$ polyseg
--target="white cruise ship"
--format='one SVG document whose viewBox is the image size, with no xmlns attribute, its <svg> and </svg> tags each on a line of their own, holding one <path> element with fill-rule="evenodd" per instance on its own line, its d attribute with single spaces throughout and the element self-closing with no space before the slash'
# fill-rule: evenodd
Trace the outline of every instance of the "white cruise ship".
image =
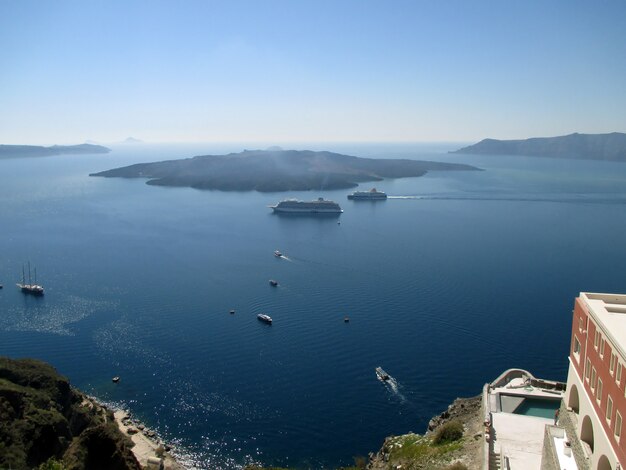
<svg viewBox="0 0 626 470">
<path fill-rule="evenodd" d="M 387 199 L 387 194 L 383 192 L 375 190 L 377 188 L 373 188 L 368 191 L 356 191 L 348 196 L 347 195 L 348 199 L 361 200 L 382 200 Z"/>
<path fill-rule="evenodd" d="M 276 212 L 287 213 L 330 213 L 335 214 L 344 212 L 335 201 L 325 200 L 321 197 L 314 201 L 301 201 L 294 199 L 289 199 L 281 201 L 274 206 L 268 206 Z"/>
</svg>

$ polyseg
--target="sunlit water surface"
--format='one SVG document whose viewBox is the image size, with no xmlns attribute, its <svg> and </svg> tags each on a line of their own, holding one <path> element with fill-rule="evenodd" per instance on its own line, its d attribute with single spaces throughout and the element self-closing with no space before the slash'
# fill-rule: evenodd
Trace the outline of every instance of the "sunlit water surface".
<svg viewBox="0 0 626 470">
<path fill-rule="evenodd" d="M 513 157 L 482 157 L 445 154 L 455 146 L 396 145 L 314 145 L 301 148 L 326 149 L 368 157 L 399 157 L 470 163 L 486 171 L 430 173 L 424 177 L 376 182 L 392 198 L 375 203 L 346 200 L 347 190 L 293 193 L 220 192 L 146 186 L 141 180 L 93 178 L 88 173 L 133 163 L 243 150 L 244 146 L 213 145 L 119 146 L 109 155 L 0 160 L 0 327 L 0 355 L 36 357 L 50 362 L 79 388 L 102 399 L 128 408 L 176 446 L 187 463 L 198 468 L 233 468 L 251 462 L 300 468 L 334 468 L 380 447 L 385 435 L 424 431 L 430 417 L 442 411 L 455 397 L 478 395 L 482 385 L 509 367 L 523 367 L 542 377 L 565 380 L 573 299 L 581 291 L 626 292 L 626 164 Z M 289 196 L 307 200 L 321 196 L 338 201 L 345 211 L 339 218 L 274 216 L 266 206 Z M 25 297 L 14 285 L 29 259 L 47 291 L 44 298 Z M 379 364 L 395 378 L 396 388 L 378 382 L 374 370 Z M 255 320 L 262 311 L 274 317 L 272 327 Z M 110 379 L 117 374 L 123 379 L 116 386 Z M 270 287 L 268 279 L 279 280 L 278 288 Z M 287 258 L 272 256 L 278 248 Z"/>
</svg>

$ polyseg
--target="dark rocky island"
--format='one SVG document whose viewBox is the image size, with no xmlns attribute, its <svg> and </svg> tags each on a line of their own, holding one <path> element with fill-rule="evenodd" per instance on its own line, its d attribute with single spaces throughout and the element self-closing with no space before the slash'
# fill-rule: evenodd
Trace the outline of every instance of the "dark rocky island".
<svg viewBox="0 0 626 470">
<path fill-rule="evenodd" d="M 470 165 L 401 159 L 376 159 L 362 158 L 323 151 L 308 151 L 286 150 L 272 148 L 267 150 L 246 150 L 242 152 L 225 155 L 214 155 L 198 156 L 186 159 L 137 164 L 92 174 L 90 176 L 137 178 L 147 178 L 150 185 L 191 187 L 195 188 L 228 191 L 243 191 L 254 190 L 262 192 L 341 189 L 355 187 L 361 182 L 376 181 L 386 178 L 419 177 L 429 171 L 478 170 Z"/>
<path fill-rule="evenodd" d="M 42 146 L 22 145 L 0 145 L 0 158 L 40 157 L 70 154 L 100 154 L 109 153 L 110 149 L 104 146 L 89 144 L 82 144 L 69 146 L 55 145 L 47 147 Z"/>
<path fill-rule="evenodd" d="M 450 153 L 489 155 L 517 155 L 572 159 L 587 159 L 626 162 L 626 134 L 615 132 L 607 134 L 580 134 L 576 133 L 564 136 L 541 138 L 532 138 L 524 140 L 505 140 L 485 139 L 478 143 L 455 151 Z"/>
<path fill-rule="evenodd" d="M 131 450 L 132 441 L 121 433 L 114 420 L 113 413 L 71 387 L 67 379 L 56 372 L 50 365 L 31 359 L 15 360 L 0 356 L 0 468 L 10 468 L 18 470 L 36 468 L 41 465 L 46 468 L 83 469 L 140 470 L 140 466 Z"/>
</svg>

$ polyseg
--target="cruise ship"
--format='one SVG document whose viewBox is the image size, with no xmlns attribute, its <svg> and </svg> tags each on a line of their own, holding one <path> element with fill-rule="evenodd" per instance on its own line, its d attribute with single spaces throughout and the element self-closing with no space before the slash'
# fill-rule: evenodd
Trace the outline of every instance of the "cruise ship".
<svg viewBox="0 0 626 470">
<path fill-rule="evenodd" d="M 377 188 L 373 188 L 368 191 L 357 191 L 347 196 L 348 199 L 359 200 L 383 200 L 387 199 L 387 194 L 383 192 L 375 190 Z"/>
<path fill-rule="evenodd" d="M 289 199 L 281 201 L 274 206 L 268 206 L 276 212 L 283 213 L 311 213 L 322 214 L 320 213 L 335 214 L 344 212 L 336 202 L 322 199 L 321 197 L 314 201 L 302 201 L 294 199 Z"/>
</svg>

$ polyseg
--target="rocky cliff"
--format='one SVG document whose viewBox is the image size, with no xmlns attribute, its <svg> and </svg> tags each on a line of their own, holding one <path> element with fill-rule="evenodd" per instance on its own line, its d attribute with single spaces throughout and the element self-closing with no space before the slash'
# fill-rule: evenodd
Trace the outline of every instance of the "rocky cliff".
<svg viewBox="0 0 626 470">
<path fill-rule="evenodd" d="M 71 387 L 69 381 L 48 364 L 32 359 L 14 360 L 3 356 L 0 360 L 0 468 L 11 468 L 15 470 L 36 468 L 57 461 L 56 468 L 71 470 L 103 469 L 118 470 L 139 470 L 140 467 L 131 450 L 132 443 L 119 431 L 111 412 Z"/>
<path fill-rule="evenodd" d="M 483 425 L 481 417 L 481 396 L 470 398 L 458 398 L 445 411 L 431 419 L 424 435 L 411 433 L 399 436 L 391 436 L 386 438 L 381 449 L 375 454 L 371 454 L 365 470 L 390 470 L 400 468 L 404 470 L 479 470 L 482 466 Z"/>
</svg>

